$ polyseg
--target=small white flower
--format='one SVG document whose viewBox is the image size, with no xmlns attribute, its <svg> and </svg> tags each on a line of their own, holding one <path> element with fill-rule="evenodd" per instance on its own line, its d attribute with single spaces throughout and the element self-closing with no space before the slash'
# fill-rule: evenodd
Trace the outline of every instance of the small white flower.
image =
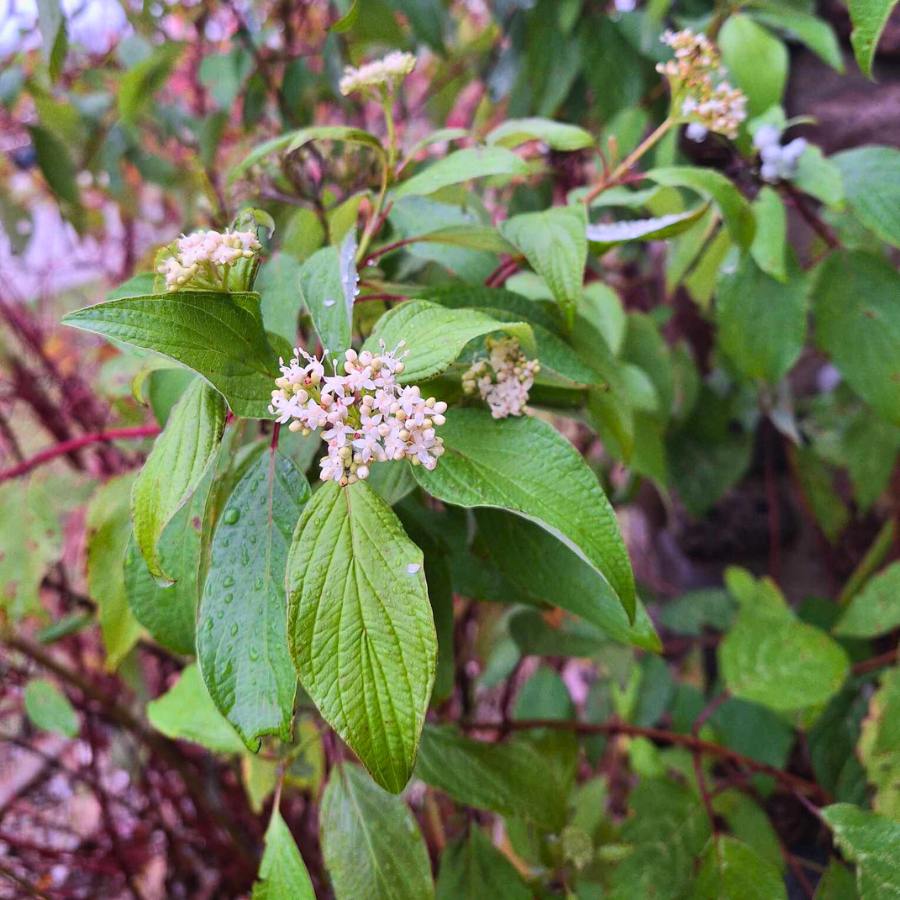
<svg viewBox="0 0 900 900">
<path fill-rule="evenodd" d="M 528 361 L 521 352 L 518 340 L 508 338 L 498 339 L 488 338 L 489 361 L 479 360 L 463 375 L 463 388 L 466 393 L 473 393 L 477 390 L 483 400 L 487 402 L 493 417 L 497 419 L 524 414 L 535 374 L 541 369 L 537 360 Z M 442 410 L 435 408 L 433 422 L 439 425 L 438 417 L 442 418 Z"/>
<path fill-rule="evenodd" d="M 414 70 L 417 60 L 413 54 L 395 51 L 382 59 L 368 63 L 358 68 L 347 67 L 339 84 L 341 94 L 345 96 L 355 92 L 366 92 L 369 88 L 391 90 L 406 76 Z"/>
</svg>

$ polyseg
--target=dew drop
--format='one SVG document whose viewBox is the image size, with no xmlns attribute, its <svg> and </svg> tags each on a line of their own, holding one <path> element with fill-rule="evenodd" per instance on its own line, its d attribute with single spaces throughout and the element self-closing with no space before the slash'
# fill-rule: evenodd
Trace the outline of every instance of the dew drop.
<svg viewBox="0 0 900 900">
<path fill-rule="evenodd" d="M 240 517 L 240 511 L 234 507 L 225 512 L 223 519 L 226 524 L 232 525 L 237 523 Z"/>
<path fill-rule="evenodd" d="M 331 307 L 335 305 L 336 304 L 336 300 L 332 299 L 327 299 L 323 301 L 323 306 L 327 307 Z"/>
<path fill-rule="evenodd" d="M 408 564 L 407 569 L 408 574 L 413 575 L 419 572 L 421 568 L 421 564 L 415 563 L 417 564 Z"/>
</svg>

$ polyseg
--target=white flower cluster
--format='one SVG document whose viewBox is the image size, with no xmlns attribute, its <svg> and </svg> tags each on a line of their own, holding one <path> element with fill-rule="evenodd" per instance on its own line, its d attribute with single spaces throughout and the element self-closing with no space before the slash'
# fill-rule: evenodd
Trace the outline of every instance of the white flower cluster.
<svg viewBox="0 0 900 900">
<path fill-rule="evenodd" d="M 291 420 L 290 430 L 307 434 L 323 428 L 322 438 L 327 443 L 327 455 L 320 460 L 320 479 L 346 485 L 367 478 L 372 462 L 408 459 L 413 464 L 432 470 L 444 451 L 442 439 L 436 436 L 435 428 L 445 423 L 446 403 L 422 397 L 418 386 L 399 386 L 395 378 L 404 371 L 402 342 L 392 351 L 387 351 L 382 340 L 380 355 L 346 350 L 343 375 L 338 375 L 335 363 L 333 375 L 326 375 L 325 362 L 296 347 L 295 356 L 286 366 L 281 360 L 282 377 L 276 380 L 269 409 L 280 424 Z"/>
<path fill-rule="evenodd" d="M 495 339 L 488 338 L 489 359 L 477 361 L 463 376 L 463 388 L 466 393 L 474 393 L 477 388 L 482 399 L 488 403 L 493 418 L 498 419 L 522 415 L 525 411 L 534 377 L 541 370 L 537 360 L 528 361 L 522 352 L 518 341 L 510 338 Z"/>
<path fill-rule="evenodd" d="M 218 232 L 201 230 L 182 237 L 175 241 L 173 254 L 165 259 L 156 271 L 166 276 L 166 289 L 171 292 L 182 289 L 190 283 L 200 287 L 220 288 L 227 279 L 227 268 L 243 259 L 252 259 L 262 247 L 253 231 Z"/>
<path fill-rule="evenodd" d="M 673 95 L 681 101 L 680 114 L 689 124 L 687 135 L 694 140 L 702 140 L 709 130 L 733 139 L 737 136 L 739 126 L 746 118 L 746 97 L 742 91 L 723 80 L 725 70 L 721 63 L 718 51 L 705 35 L 686 29 L 679 32 L 666 31 L 660 39 L 675 51 L 675 59 L 658 65 L 656 70 L 670 78 Z"/>
<path fill-rule="evenodd" d="M 346 66 L 344 74 L 339 83 L 340 93 L 345 96 L 355 92 L 365 92 L 369 89 L 392 89 L 406 76 L 414 70 L 417 60 L 413 54 L 394 51 L 382 59 L 368 63 L 358 68 Z"/>
<path fill-rule="evenodd" d="M 763 180 L 770 183 L 792 178 L 796 174 L 799 160 L 808 147 L 807 141 L 803 138 L 797 138 L 785 145 L 781 146 L 781 132 L 774 125 L 762 125 L 755 133 L 753 141 L 754 147 L 759 150 L 761 162 L 760 175 Z"/>
</svg>

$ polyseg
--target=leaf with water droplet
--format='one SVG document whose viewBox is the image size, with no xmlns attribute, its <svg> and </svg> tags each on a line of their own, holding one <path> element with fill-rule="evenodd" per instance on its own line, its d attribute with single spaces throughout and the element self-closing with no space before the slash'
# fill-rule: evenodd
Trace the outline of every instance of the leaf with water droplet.
<svg viewBox="0 0 900 900">
<path fill-rule="evenodd" d="M 260 735 L 273 734 L 289 741 L 296 679 L 287 649 L 284 581 L 288 549 L 295 525 L 308 498 L 309 486 L 302 474 L 277 451 L 274 460 L 269 452 L 256 456 L 233 489 L 227 508 L 239 512 L 237 523 L 226 526 L 224 516 L 213 536 L 209 551 L 209 566 L 199 612 L 203 617 L 222 610 L 225 616 L 209 631 L 200 632 L 197 642 L 198 658 L 211 698 L 252 750 L 258 749 Z M 260 602 L 257 585 L 261 580 L 272 602 Z M 248 539 L 257 529 L 263 539 L 254 545 Z M 260 638 L 253 646 L 247 643 L 247 634 Z M 266 521 L 268 525 L 254 530 L 253 521 Z"/>
</svg>

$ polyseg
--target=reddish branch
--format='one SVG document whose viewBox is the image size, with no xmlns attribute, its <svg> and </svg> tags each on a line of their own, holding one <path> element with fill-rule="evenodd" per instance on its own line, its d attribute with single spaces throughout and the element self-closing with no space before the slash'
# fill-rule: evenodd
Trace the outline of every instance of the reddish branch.
<svg viewBox="0 0 900 900">
<path fill-rule="evenodd" d="M 0 483 L 23 475 L 37 467 L 62 455 L 69 454 L 81 448 L 89 445 L 117 440 L 138 438 L 157 435 L 161 430 L 156 424 L 111 430 L 84 435 L 59 443 L 38 453 L 15 466 L 0 472 Z"/>
<path fill-rule="evenodd" d="M 705 741 L 694 736 L 655 728 L 646 728 L 622 722 L 614 721 L 598 724 L 573 721 L 538 719 L 520 719 L 509 722 L 506 727 L 510 730 L 554 729 L 568 731 L 580 735 L 603 735 L 608 736 L 623 735 L 641 737 L 654 741 L 682 746 L 694 752 L 704 753 L 769 776 L 793 791 L 811 796 L 826 804 L 832 802 L 830 794 L 815 783 L 744 755 L 724 746 Z M 469 730 L 502 730 L 505 723 L 471 720 L 464 723 L 464 727 Z"/>
</svg>

